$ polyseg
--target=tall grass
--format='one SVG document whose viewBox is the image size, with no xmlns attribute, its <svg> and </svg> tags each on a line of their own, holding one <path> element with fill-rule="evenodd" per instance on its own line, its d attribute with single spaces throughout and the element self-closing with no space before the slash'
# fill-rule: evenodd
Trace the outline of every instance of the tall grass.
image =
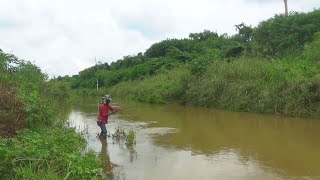
<svg viewBox="0 0 320 180">
<path fill-rule="evenodd" d="M 185 67 L 181 67 L 181 68 L 170 71 L 163 72 L 155 76 L 150 77 L 143 80 L 139 80 L 119 83 L 119 84 L 110 88 L 110 93 L 117 96 L 144 102 L 153 103 L 169 103 L 177 101 L 180 101 L 185 94 L 187 82 L 185 81 L 188 79 L 189 73 Z"/>
<path fill-rule="evenodd" d="M 139 101 L 155 103 L 182 102 L 192 104 L 197 106 L 212 107 L 237 111 L 249 111 L 280 114 L 290 116 L 312 116 L 319 117 L 320 111 L 320 62 L 308 61 L 300 58 L 290 59 L 277 59 L 269 60 L 261 58 L 246 58 L 241 58 L 228 61 L 215 60 L 210 62 L 203 73 L 192 75 L 185 66 L 139 81 L 123 82 L 111 88 L 111 93 Z"/>
<path fill-rule="evenodd" d="M 193 104 L 210 107 L 215 107 L 239 111 L 251 111 L 273 113 L 278 113 L 291 116 L 307 116 L 315 113 L 319 113 L 317 108 L 319 104 L 320 86 L 319 72 L 320 64 L 303 61 L 299 59 L 285 59 L 268 61 L 263 59 L 243 59 L 245 58 L 230 62 L 212 62 L 205 75 L 202 78 L 194 77 L 198 81 L 189 81 L 187 95 L 188 99 L 187 101 Z"/>
<path fill-rule="evenodd" d="M 71 179 L 100 179 L 97 175 L 101 174 L 102 161 L 92 152 L 87 153 L 83 153 L 85 146 L 85 141 L 73 129 L 67 128 L 47 128 L 42 130 L 34 131 L 26 129 L 19 132 L 17 136 L 7 139 L 0 139 L 0 149 L 1 155 L 0 172 L 3 176 L 2 177 L 6 179 L 62 179 L 66 178 Z"/>
</svg>

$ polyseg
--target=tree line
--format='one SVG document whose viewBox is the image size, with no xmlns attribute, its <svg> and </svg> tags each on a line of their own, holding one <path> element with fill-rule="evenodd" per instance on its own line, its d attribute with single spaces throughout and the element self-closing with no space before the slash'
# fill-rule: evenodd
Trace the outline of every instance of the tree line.
<svg viewBox="0 0 320 180">
<path fill-rule="evenodd" d="M 84 88 L 95 88 L 97 79 L 100 87 L 110 87 L 124 81 L 140 80 L 154 75 L 164 70 L 171 69 L 187 64 L 193 67 L 194 70 L 201 69 L 201 66 L 206 66 L 208 62 L 217 59 L 224 61 L 240 57 L 264 57 L 262 58 L 293 57 L 302 54 L 305 47 L 316 39 L 316 33 L 320 31 L 320 10 L 317 9 L 307 13 L 299 12 L 291 12 L 288 16 L 284 14 L 279 14 L 259 23 L 256 28 L 242 23 L 235 25 L 237 32 L 235 35 L 219 34 L 213 31 L 208 30 L 198 33 L 190 33 L 188 38 L 178 39 L 167 39 L 152 45 L 143 53 L 126 56 L 110 64 L 106 63 L 100 63 L 92 67 L 86 69 L 71 77 L 68 76 L 55 78 L 54 81 L 59 81 L 66 82 L 71 89 Z"/>
</svg>

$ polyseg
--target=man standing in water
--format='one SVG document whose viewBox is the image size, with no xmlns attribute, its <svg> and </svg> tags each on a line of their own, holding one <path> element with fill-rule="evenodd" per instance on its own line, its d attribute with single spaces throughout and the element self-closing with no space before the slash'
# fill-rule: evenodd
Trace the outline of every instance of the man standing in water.
<svg viewBox="0 0 320 180">
<path fill-rule="evenodd" d="M 98 135 L 101 137 L 106 137 L 107 133 L 106 125 L 108 122 L 108 116 L 118 111 L 121 111 L 120 107 L 118 108 L 113 108 L 110 104 L 111 99 L 109 95 L 105 95 L 105 96 L 102 101 L 102 102 L 99 107 L 99 113 L 97 119 L 97 123 L 100 127 L 101 129 L 101 133 Z M 111 111 L 111 113 L 108 112 Z"/>
</svg>

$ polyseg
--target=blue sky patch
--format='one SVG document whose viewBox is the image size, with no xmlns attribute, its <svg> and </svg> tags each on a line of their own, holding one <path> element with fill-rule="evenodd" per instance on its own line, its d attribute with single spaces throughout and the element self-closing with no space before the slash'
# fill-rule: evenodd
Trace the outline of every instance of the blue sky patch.
<svg viewBox="0 0 320 180">
<path fill-rule="evenodd" d="M 142 24 L 136 23 L 130 23 L 126 26 L 130 29 L 138 31 L 144 35 L 146 37 L 150 38 L 154 37 L 158 35 L 158 33 L 150 28 Z"/>
<path fill-rule="evenodd" d="M 6 22 L 8 21 L 0 20 L 0 28 L 5 28 L 10 26 L 10 23 Z"/>
</svg>

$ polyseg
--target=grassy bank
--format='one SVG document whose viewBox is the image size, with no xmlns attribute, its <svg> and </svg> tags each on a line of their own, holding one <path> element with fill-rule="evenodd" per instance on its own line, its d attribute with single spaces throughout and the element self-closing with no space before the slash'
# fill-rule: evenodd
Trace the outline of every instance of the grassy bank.
<svg viewBox="0 0 320 180">
<path fill-rule="evenodd" d="M 155 76 L 141 80 L 131 81 L 119 83 L 119 84 L 110 88 L 109 90 L 111 94 L 116 96 L 139 101 L 143 102 L 156 103 L 169 103 L 178 101 L 182 100 L 185 94 L 186 82 L 188 78 L 189 74 L 188 70 L 184 67 L 183 67 L 170 71 L 161 73 Z"/>
<path fill-rule="evenodd" d="M 66 128 L 62 117 L 68 113 L 64 112 L 58 118 L 55 106 L 61 106 L 60 103 L 53 103 L 57 100 L 64 100 L 69 97 L 66 91 L 66 86 L 60 83 L 48 82 L 46 77 L 37 66 L 27 61 L 22 60 L 11 54 L 6 54 L 0 50 L 0 175 L 0 179 L 101 179 L 102 160 L 92 152 L 84 152 L 85 146 L 85 140 L 71 128 Z"/>
<path fill-rule="evenodd" d="M 78 75 L 61 77 L 51 80 L 55 82 L 68 84 L 74 95 L 82 96 L 102 93 L 94 91 L 97 80 L 100 86 L 106 88 L 106 92 L 119 96 L 139 101 L 153 103 L 171 103 L 178 102 L 182 104 L 192 104 L 197 106 L 210 107 L 239 111 L 248 111 L 278 114 L 289 116 L 319 117 L 320 72 L 319 68 L 320 56 L 320 9 L 315 9 L 309 12 L 293 12 L 288 15 L 277 14 L 261 22 L 255 27 L 249 26 L 244 23 L 235 25 L 237 33 L 233 35 L 223 34 L 208 30 L 197 33 L 190 33 L 188 37 L 177 39 L 166 39 L 151 45 L 145 52 L 141 52 L 135 55 L 129 55 L 109 64 L 101 63 L 80 71 Z"/>
<path fill-rule="evenodd" d="M 237 111 L 245 111 L 282 114 L 288 116 L 319 117 L 320 113 L 320 61 L 308 61 L 300 58 L 288 59 L 278 59 L 270 60 L 259 58 L 237 58 L 237 59 L 226 61 L 215 60 L 210 62 L 205 68 L 195 72 L 192 69 L 190 64 L 143 80 L 127 82 L 123 82 L 115 86 L 110 89 L 111 94 L 128 98 L 144 102 L 157 103 L 165 103 L 176 102 L 192 104 L 197 106 L 212 107 Z"/>
<path fill-rule="evenodd" d="M 83 153 L 86 144 L 83 138 L 76 133 L 73 129 L 53 127 L 51 128 L 44 128 L 40 130 L 34 131 L 26 129 L 19 131 L 18 135 L 7 139 L 0 139 L 0 154 L 2 160 L 0 164 L 0 171 L 3 176 L 2 177 L 6 179 L 98 179 L 101 172 L 102 162 L 93 152 Z"/>
</svg>

